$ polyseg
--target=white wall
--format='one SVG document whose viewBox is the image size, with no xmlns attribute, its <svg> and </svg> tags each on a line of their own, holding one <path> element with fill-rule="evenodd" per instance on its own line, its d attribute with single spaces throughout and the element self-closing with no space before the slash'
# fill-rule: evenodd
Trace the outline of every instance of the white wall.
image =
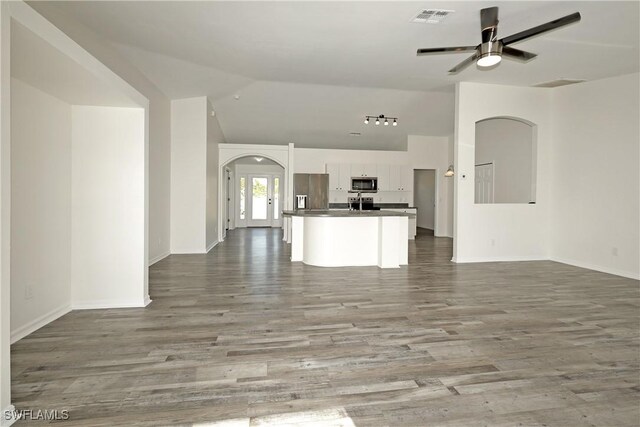
<svg viewBox="0 0 640 427">
<path fill-rule="evenodd" d="M 553 162 L 551 241 L 551 258 L 559 261 L 633 278 L 640 279 L 640 178 L 639 173 L 640 143 L 639 73 L 600 80 L 558 88 L 553 92 L 554 142 L 551 154 Z"/>
<path fill-rule="evenodd" d="M 216 244 L 218 230 L 219 154 L 219 144 L 225 140 L 216 117 L 212 116 L 212 108 L 206 96 L 171 101 L 171 253 L 205 253 Z"/>
<path fill-rule="evenodd" d="M 11 332 L 13 342 L 71 310 L 71 106 L 16 79 L 12 79 L 12 94 L 11 98 L 12 118 L 11 164 L 12 168 L 11 235 Z"/>
<path fill-rule="evenodd" d="M 9 2 L 0 2 L 0 100 L 6 100 L 0 103 L 0 411 L 13 409 L 11 403 L 10 333 L 10 240 L 11 182 L 11 150 L 10 146 L 11 136 L 11 123 L 10 103 L 5 101 L 10 98 L 11 87 L 10 70 L 10 19 Z M 0 421 L 0 425 L 7 425 L 12 421 Z"/>
<path fill-rule="evenodd" d="M 550 162 L 550 151 L 552 143 L 551 92 L 544 88 L 534 88 L 514 87 L 463 82 L 456 85 L 455 183 L 454 236 L 454 262 L 510 260 L 547 259 L 549 255 L 548 233 Z M 492 117 L 516 117 L 537 124 L 537 196 L 535 205 L 521 204 L 474 204 L 475 152 L 475 122 Z"/>
<path fill-rule="evenodd" d="M 207 167 L 207 97 L 197 97 L 187 99 L 175 100 L 171 101 L 171 154 L 171 253 L 206 253 L 206 221 Z"/>
<path fill-rule="evenodd" d="M 207 140 L 206 145 L 207 154 L 206 177 L 206 250 L 208 251 L 214 246 L 217 241 L 218 235 L 218 197 L 219 153 L 218 144 L 224 142 L 224 136 L 218 122 L 217 118 L 212 115 L 213 110 L 210 102 L 207 102 Z"/>
<path fill-rule="evenodd" d="M 144 255 L 145 238 L 144 133 L 144 109 L 127 108 L 72 106 L 72 298 L 74 308 L 89 308 L 143 306 L 148 303 L 147 274 L 147 261 Z"/>
<path fill-rule="evenodd" d="M 148 254 L 150 262 L 156 261 L 169 254 L 170 244 L 170 156 L 170 101 L 142 72 L 127 60 L 108 42 L 83 24 L 59 11 L 54 2 L 31 2 L 29 5 L 99 60 L 149 100 L 149 142 L 148 155 L 149 159 L 148 172 L 149 177 L 148 190 L 149 215 L 148 234 Z"/>
<path fill-rule="evenodd" d="M 417 209 L 417 226 L 419 227 L 434 230 L 436 187 L 436 178 L 434 170 L 414 170 L 414 204 Z"/>
<path fill-rule="evenodd" d="M 517 120 L 501 118 L 493 118 L 476 123 L 476 130 L 475 165 L 493 163 L 494 167 L 494 203 L 528 203 L 535 200 L 535 194 L 532 194 L 532 183 L 535 179 L 535 167 L 534 130 L 531 125 Z"/>
</svg>

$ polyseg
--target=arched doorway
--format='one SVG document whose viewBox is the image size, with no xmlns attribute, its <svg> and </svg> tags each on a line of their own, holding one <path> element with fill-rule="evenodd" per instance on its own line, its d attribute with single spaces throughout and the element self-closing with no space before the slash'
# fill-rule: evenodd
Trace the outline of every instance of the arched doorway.
<svg viewBox="0 0 640 427">
<path fill-rule="evenodd" d="M 282 227 L 283 223 L 282 216 L 284 192 L 284 168 L 278 163 L 270 159 L 259 156 L 245 156 L 228 163 L 225 167 L 225 195 L 223 199 L 224 204 L 223 209 L 225 231 L 237 228 L 264 227 Z"/>
<path fill-rule="evenodd" d="M 286 223 L 281 214 L 282 210 L 290 208 L 289 185 L 292 172 L 290 168 L 293 154 L 293 144 L 279 146 L 262 145 L 219 144 L 219 155 L 220 172 L 219 181 L 219 242 L 225 239 L 227 230 L 242 227 L 282 227 L 287 230 Z"/>
</svg>

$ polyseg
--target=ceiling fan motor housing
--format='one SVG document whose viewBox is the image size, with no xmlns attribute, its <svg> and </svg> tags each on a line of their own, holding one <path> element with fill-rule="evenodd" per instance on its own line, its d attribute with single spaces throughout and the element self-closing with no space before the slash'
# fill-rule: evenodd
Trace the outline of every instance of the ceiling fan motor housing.
<svg viewBox="0 0 640 427">
<path fill-rule="evenodd" d="M 478 61 L 478 65 L 482 66 L 482 62 L 491 62 L 495 63 L 499 62 L 502 55 L 503 47 L 503 43 L 498 40 L 491 41 L 485 42 L 479 45 L 477 56 Z M 496 61 L 483 61 L 483 58 L 489 58 L 491 57 L 496 59 Z M 487 66 L 494 65 L 492 64 L 488 64 Z"/>
</svg>

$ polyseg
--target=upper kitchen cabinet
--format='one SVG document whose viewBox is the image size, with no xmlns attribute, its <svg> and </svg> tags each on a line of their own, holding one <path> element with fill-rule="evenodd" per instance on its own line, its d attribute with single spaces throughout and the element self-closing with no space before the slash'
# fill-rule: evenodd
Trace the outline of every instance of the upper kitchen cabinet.
<svg viewBox="0 0 640 427">
<path fill-rule="evenodd" d="M 381 165 L 377 165 L 376 171 L 376 175 L 378 178 L 378 191 L 390 191 L 391 189 L 389 180 L 390 178 L 390 165 L 385 165 L 379 164 Z"/>
<path fill-rule="evenodd" d="M 349 164 L 326 164 L 326 171 L 329 175 L 329 189 L 332 191 L 348 191 L 350 188 L 351 169 Z"/>
<path fill-rule="evenodd" d="M 409 191 L 410 187 L 410 180 L 412 177 L 412 172 L 407 165 L 391 165 L 389 168 L 389 191 Z"/>
<path fill-rule="evenodd" d="M 377 172 L 377 164 L 351 164 L 351 168 L 350 172 L 352 177 L 375 177 Z"/>
<path fill-rule="evenodd" d="M 339 182 L 340 190 L 348 191 L 351 187 L 351 168 L 349 164 L 339 164 Z"/>
</svg>

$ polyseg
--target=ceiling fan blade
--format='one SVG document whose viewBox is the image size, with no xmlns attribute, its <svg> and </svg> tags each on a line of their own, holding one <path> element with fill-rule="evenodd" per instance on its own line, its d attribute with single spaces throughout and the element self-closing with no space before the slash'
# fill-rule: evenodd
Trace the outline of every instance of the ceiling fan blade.
<svg viewBox="0 0 640 427">
<path fill-rule="evenodd" d="M 518 60 L 524 62 L 526 62 L 536 57 L 538 55 L 536 54 L 506 46 L 504 46 L 502 50 L 502 55 L 507 58 L 512 59 Z"/>
<path fill-rule="evenodd" d="M 480 13 L 481 17 L 481 31 L 491 27 L 496 27 L 498 24 L 498 7 L 493 7 L 489 8 L 481 9 Z"/>
<path fill-rule="evenodd" d="M 456 53 L 474 51 L 476 50 L 476 46 L 462 46 L 458 47 L 432 48 L 417 49 L 417 56 L 433 54 L 452 53 Z"/>
<path fill-rule="evenodd" d="M 463 70 L 476 61 L 477 57 L 477 53 L 476 53 L 463 61 L 457 65 L 453 68 L 449 70 L 449 74 L 455 74 Z"/>
<path fill-rule="evenodd" d="M 578 12 L 572 14 L 523 31 L 504 38 L 500 40 L 505 46 L 511 44 L 520 42 L 524 40 L 572 23 L 580 21 L 581 17 L 580 13 Z"/>
</svg>

